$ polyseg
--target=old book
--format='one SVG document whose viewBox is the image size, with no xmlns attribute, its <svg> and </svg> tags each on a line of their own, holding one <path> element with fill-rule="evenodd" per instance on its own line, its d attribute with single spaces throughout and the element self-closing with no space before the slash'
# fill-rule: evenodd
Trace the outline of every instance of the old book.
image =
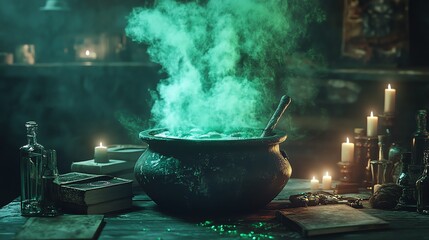
<svg viewBox="0 0 429 240">
<path fill-rule="evenodd" d="M 103 178 L 91 179 L 68 184 L 62 184 L 59 191 L 60 201 L 65 202 L 72 203 L 80 205 L 88 205 L 100 203 L 122 198 L 129 197 L 133 196 L 132 187 L 132 180 L 125 179 L 108 176 L 104 176 Z"/>
<path fill-rule="evenodd" d="M 135 163 L 142 154 L 147 148 L 147 144 L 141 145 L 137 145 L 124 144 L 120 145 L 109 145 L 108 148 L 108 154 L 111 159 L 115 159 L 122 160 L 129 162 Z"/>
<path fill-rule="evenodd" d="M 86 216 L 82 215 L 63 215 L 52 218 L 47 218 L 33 217 L 29 218 L 18 233 L 16 234 L 15 239 L 94 239 L 102 224 L 104 216 L 102 215 L 90 215 Z"/>
<path fill-rule="evenodd" d="M 331 205 L 308 207 L 293 208 L 277 211 L 277 217 L 286 225 L 296 229 L 304 236 L 312 236 L 336 233 L 350 232 L 355 231 L 361 231 L 385 228 L 388 226 L 388 222 L 370 215 L 346 205 L 340 204 L 335 204 Z"/>
<path fill-rule="evenodd" d="M 67 184 L 85 181 L 93 181 L 97 179 L 103 179 L 107 177 L 103 175 L 100 175 L 92 174 L 77 172 L 71 172 L 67 173 L 59 175 L 59 183 L 63 185 L 63 184 Z"/>
<path fill-rule="evenodd" d="M 117 172 L 126 170 L 133 171 L 135 163 L 122 160 L 120 160 L 110 159 L 109 162 L 105 163 L 97 163 L 93 161 L 95 160 L 89 160 L 77 162 L 73 162 L 71 166 L 71 170 L 77 172 L 87 173 L 98 174 L 111 174 Z"/>
<path fill-rule="evenodd" d="M 105 202 L 98 203 L 96 204 L 86 205 L 82 205 L 71 203 L 63 202 L 60 207 L 62 207 L 64 212 L 68 213 L 83 214 L 101 214 L 118 211 L 128 209 L 132 207 L 132 197 L 127 197 L 125 198 L 117 199 Z"/>
</svg>

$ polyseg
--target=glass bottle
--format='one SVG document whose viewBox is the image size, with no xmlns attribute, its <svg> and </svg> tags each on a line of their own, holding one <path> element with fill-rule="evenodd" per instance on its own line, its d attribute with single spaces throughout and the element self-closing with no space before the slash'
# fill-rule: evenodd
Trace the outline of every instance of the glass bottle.
<svg viewBox="0 0 429 240">
<path fill-rule="evenodd" d="M 425 151 L 424 156 L 425 154 L 425 167 L 422 176 L 416 181 L 417 197 L 417 212 L 427 214 L 429 214 L 429 175 L 428 177 L 429 169 L 429 162 L 428 164 L 429 151 Z"/>
<path fill-rule="evenodd" d="M 414 134 L 412 144 L 412 165 L 422 166 L 422 169 L 424 165 L 423 158 L 423 154 L 429 139 L 429 134 L 426 128 L 427 122 L 427 111 L 425 110 L 419 110 L 417 114 L 416 120 L 417 126 L 416 132 Z"/>
<path fill-rule="evenodd" d="M 59 215 L 58 198 L 58 175 L 56 150 L 46 150 L 45 161 L 42 172 L 42 196 L 41 200 L 42 216 L 55 216 Z"/>
<path fill-rule="evenodd" d="M 41 175 L 43 159 L 44 147 L 37 142 L 36 137 L 37 127 L 37 123 L 33 121 L 28 121 L 25 125 L 27 129 L 27 136 L 28 144 L 20 148 L 20 167 L 21 189 L 21 215 L 26 216 L 35 216 L 40 215 L 41 211 L 41 207 L 40 203 L 41 199 Z"/>
<path fill-rule="evenodd" d="M 416 192 L 415 185 L 411 178 L 409 171 L 409 165 L 411 162 L 412 155 L 411 152 L 404 152 L 401 157 L 402 167 L 401 173 L 398 179 L 397 184 L 402 187 L 402 194 L 399 200 L 398 206 L 398 210 L 403 208 L 405 209 L 411 206 L 415 206 L 416 205 L 415 192 Z"/>
<path fill-rule="evenodd" d="M 408 186 L 411 184 L 411 181 L 409 173 L 409 165 L 411 161 L 411 154 L 410 152 L 406 152 L 402 154 L 401 163 L 402 161 L 402 170 L 398 179 L 397 184 L 403 187 Z"/>
</svg>

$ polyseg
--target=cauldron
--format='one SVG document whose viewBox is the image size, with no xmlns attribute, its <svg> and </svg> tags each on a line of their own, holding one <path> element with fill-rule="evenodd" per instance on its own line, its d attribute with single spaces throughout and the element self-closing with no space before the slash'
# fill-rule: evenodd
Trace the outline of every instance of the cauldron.
<svg viewBox="0 0 429 240">
<path fill-rule="evenodd" d="M 286 140 L 287 136 L 283 131 L 276 131 L 273 136 L 258 138 L 236 139 L 185 139 L 155 136 L 167 129 L 152 129 L 141 132 L 138 137 L 149 145 L 148 149 L 142 154 L 136 163 L 134 171 L 137 180 L 148 196 L 161 207 L 168 210 L 202 213 L 215 213 L 248 212 L 265 206 L 283 189 L 290 177 L 292 170 L 285 152 L 280 150 L 279 144 Z"/>
</svg>

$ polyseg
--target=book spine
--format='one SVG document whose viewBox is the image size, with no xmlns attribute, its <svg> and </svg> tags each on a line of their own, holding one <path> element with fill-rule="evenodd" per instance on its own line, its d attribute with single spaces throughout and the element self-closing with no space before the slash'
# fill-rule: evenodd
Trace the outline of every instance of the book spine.
<svg viewBox="0 0 429 240">
<path fill-rule="evenodd" d="M 85 191 L 77 190 L 78 189 L 69 188 L 65 186 L 61 186 L 60 189 L 60 201 L 63 202 L 67 202 L 76 204 L 81 205 L 85 205 Z"/>
</svg>

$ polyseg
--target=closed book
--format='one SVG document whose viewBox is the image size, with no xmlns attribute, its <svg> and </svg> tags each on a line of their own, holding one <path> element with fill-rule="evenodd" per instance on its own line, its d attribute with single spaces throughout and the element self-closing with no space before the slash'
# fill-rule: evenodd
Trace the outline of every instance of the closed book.
<svg viewBox="0 0 429 240">
<path fill-rule="evenodd" d="M 110 174 L 121 171 L 127 170 L 132 171 L 134 168 L 135 162 L 129 162 L 122 160 L 120 160 L 110 159 L 109 162 L 103 163 L 98 163 L 93 160 L 89 160 L 77 162 L 73 162 L 71 166 L 71 170 L 77 172 L 87 173 L 94 174 Z"/>
<path fill-rule="evenodd" d="M 103 202 L 95 204 L 85 205 L 81 205 L 72 203 L 62 202 L 61 206 L 64 212 L 68 213 L 83 214 L 101 214 L 118 211 L 128 209 L 132 207 L 132 197 L 127 197 L 125 198 L 117 199 L 105 202 Z"/>
<path fill-rule="evenodd" d="M 141 145 L 119 144 L 121 145 L 109 145 L 107 151 L 108 149 L 108 155 L 110 159 L 124 160 L 125 161 L 135 163 L 146 149 L 147 149 L 147 144 L 143 145 L 142 145 Z"/>
<path fill-rule="evenodd" d="M 90 215 L 86 216 L 78 215 L 61 215 L 54 217 L 30 217 L 16 234 L 14 239 L 29 239 L 33 240 L 38 239 L 79 239 L 96 239 L 102 227 L 104 216 L 102 215 Z M 2 239 L 7 235 L 0 234 Z"/>
<path fill-rule="evenodd" d="M 132 188 L 132 180 L 125 179 L 108 176 L 104 176 L 102 179 L 98 178 L 96 179 L 77 182 L 76 183 L 64 184 L 60 186 L 60 201 L 65 202 L 72 203 L 80 205 L 88 205 L 100 203 L 122 198 L 130 197 L 133 195 Z"/>
<path fill-rule="evenodd" d="M 364 231 L 376 229 L 380 229 L 388 227 L 388 222 L 346 205 L 340 204 L 331 204 L 333 205 L 328 205 L 309 207 L 303 207 L 280 210 L 276 212 L 277 216 L 284 225 L 294 228 L 300 232 L 304 236 L 313 236 L 337 233 L 351 232 L 356 231 Z"/>
<path fill-rule="evenodd" d="M 103 179 L 107 177 L 104 175 L 99 175 L 86 173 L 76 172 L 70 172 L 68 173 L 67 173 L 59 175 L 58 181 L 60 185 L 74 183 L 85 181 L 94 181 L 98 179 Z"/>
</svg>

